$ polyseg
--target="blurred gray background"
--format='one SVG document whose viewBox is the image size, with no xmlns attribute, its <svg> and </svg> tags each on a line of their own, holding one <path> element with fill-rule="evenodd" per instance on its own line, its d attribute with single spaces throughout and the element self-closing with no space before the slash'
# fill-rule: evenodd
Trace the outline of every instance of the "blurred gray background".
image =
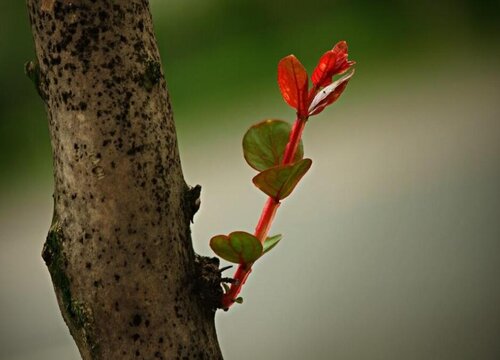
<svg viewBox="0 0 500 360">
<path fill-rule="evenodd" d="M 310 71 L 321 54 L 342 38 L 350 43 L 350 57 L 358 62 L 357 71 L 339 102 L 309 122 L 304 137 L 305 152 L 315 163 L 294 194 L 281 207 L 272 233 L 284 233 L 284 239 L 275 250 L 258 263 L 243 292 L 245 303 L 215 317 L 224 358 L 241 360 L 260 359 L 355 359 L 500 359 L 500 34 L 498 1 L 447 0 L 439 1 L 289 1 L 285 4 L 261 0 L 253 1 L 151 0 L 151 6 L 175 112 L 183 167 L 187 183 L 203 185 L 201 210 L 195 217 L 193 240 L 198 253 L 211 255 L 207 242 L 212 235 L 237 230 L 252 231 L 265 198 L 249 181 L 254 173 L 241 158 L 241 137 L 250 125 L 267 117 L 293 120 L 293 111 L 282 100 L 276 84 L 276 65 L 281 57 L 294 52 Z M 52 214 L 52 177 L 50 148 L 44 109 L 31 84 L 23 74 L 23 63 L 33 57 L 32 42 L 23 1 L 1 2 L 0 6 L 0 359 L 11 360 L 79 359 L 78 353 L 60 316 L 50 279 L 40 255 Z"/>
</svg>

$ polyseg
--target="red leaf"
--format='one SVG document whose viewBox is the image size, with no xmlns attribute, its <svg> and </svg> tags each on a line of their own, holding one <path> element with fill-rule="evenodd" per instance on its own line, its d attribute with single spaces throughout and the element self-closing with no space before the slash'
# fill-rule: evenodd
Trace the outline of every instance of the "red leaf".
<svg viewBox="0 0 500 360">
<path fill-rule="evenodd" d="M 354 68 L 350 73 L 346 75 L 327 86 L 316 94 L 315 98 L 313 99 L 309 108 L 309 116 L 318 114 L 323 111 L 325 107 L 331 104 L 336 101 L 345 89 L 347 85 L 349 80 L 354 74 Z"/>
<path fill-rule="evenodd" d="M 336 75 L 341 74 L 348 70 L 355 62 L 347 60 L 348 54 L 348 49 L 346 41 L 340 41 L 335 45 L 333 49 L 326 52 L 320 59 L 312 75 L 312 81 L 315 86 L 319 88 L 329 85 L 332 81 L 332 77 Z"/>
<path fill-rule="evenodd" d="M 304 67 L 294 55 L 290 55 L 280 60 L 278 67 L 278 83 L 284 100 L 292 107 L 296 109 L 299 116 L 303 116 L 307 115 L 308 101 L 308 76 Z"/>
</svg>

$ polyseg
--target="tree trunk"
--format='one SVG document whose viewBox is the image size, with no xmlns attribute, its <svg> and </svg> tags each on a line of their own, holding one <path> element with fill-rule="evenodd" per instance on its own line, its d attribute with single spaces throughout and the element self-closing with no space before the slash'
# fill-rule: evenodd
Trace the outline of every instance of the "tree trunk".
<svg viewBox="0 0 500 360">
<path fill-rule="evenodd" d="M 192 247 L 189 226 L 195 210 L 200 187 L 191 189 L 183 182 L 173 118 L 147 0 L 27 0 L 38 64 L 32 61 L 27 68 L 46 104 L 53 153 L 55 186 L 53 221 L 42 253 L 50 272 L 61 311 L 83 359 L 222 359 L 214 325 L 214 312 L 221 294 L 217 260 L 196 257 Z"/>
</svg>

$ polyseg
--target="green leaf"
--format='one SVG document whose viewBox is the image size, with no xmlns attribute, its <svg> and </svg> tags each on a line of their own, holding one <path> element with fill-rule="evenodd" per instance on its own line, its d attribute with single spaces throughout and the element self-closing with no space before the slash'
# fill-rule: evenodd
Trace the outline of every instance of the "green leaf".
<svg viewBox="0 0 500 360">
<path fill-rule="evenodd" d="M 249 233 L 241 231 L 237 231 L 229 234 L 228 236 L 224 235 L 218 235 L 213 237 L 210 241 L 210 246 L 215 253 L 220 257 L 230 262 L 241 264 L 248 264 L 253 262 L 261 256 L 263 252 L 263 247 L 259 240 L 253 235 Z"/>
<path fill-rule="evenodd" d="M 303 159 L 293 164 L 287 165 L 281 165 L 273 167 L 262 172 L 255 176 L 252 180 L 255 185 L 261 190 L 268 195 L 279 201 L 289 196 L 301 179 L 309 169 L 313 161 L 309 159 Z"/>
<path fill-rule="evenodd" d="M 281 120 L 269 119 L 254 125 L 245 133 L 243 140 L 243 150 L 245 159 L 251 167 L 259 171 L 263 171 L 281 164 L 286 147 L 289 140 L 291 125 L 287 122 Z M 293 162 L 300 161 L 303 157 L 303 146 L 301 141 L 298 148 Z"/>
<path fill-rule="evenodd" d="M 234 299 L 234 302 L 240 304 L 244 303 L 243 302 L 243 298 L 241 297 L 236 297 L 238 298 Z"/>
<path fill-rule="evenodd" d="M 267 237 L 263 245 L 263 252 L 264 254 L 271 250 L 271 249 L 275 247 L 282 238 L 282 235 L 280 234 L 269 237 Z"/>
</svg>

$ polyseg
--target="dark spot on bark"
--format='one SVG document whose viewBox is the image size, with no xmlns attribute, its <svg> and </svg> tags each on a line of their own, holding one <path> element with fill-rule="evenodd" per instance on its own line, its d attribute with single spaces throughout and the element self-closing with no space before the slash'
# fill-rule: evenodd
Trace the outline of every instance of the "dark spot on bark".
<svg viewBox="0 0 500 360">
<path fill-rule="evenodd" d="M 85 111 L 87 108 L 87 103 L 86 103 L 82 101 L 79 103 L 79 107 L 81 111 Z"/>
<path fill-rule="evenodd" d="M 60 65 L 61 63 L 61 57 L 59 56 L 56 57 L 51 59 L 51 65 L 55 66 L 56 65 Z"/>
<path fill-rule="evenodd" d="M 73 97 L 73 93 L 70 91 L 64 91 L 61 93 L 61 97 L 64 103 L 67 104 L 69 99 L 71 99 Z"/>
<path fill-rule="evenodd" d="M 142 318 L 139 314 L 135 314 L 133 317 L 132 322 L 133 326 L 138 327 L 142 322 Z"/>
<path fill-rule="evenodd" d="M 100 12 L 99 10 L 98 16 L 101 22 L 103 22 L 107 20 L 109 16 L 109 14 L 105 11 L 101 10 Z"/>
<path fill-rule="evenodd" d="M 127 151 L 127 155 L 133 156 L 134 155 L 143 151 L 145 147 L 145 145 L 140 145 L 136 146 L 134 143 L 133 146 Z"/>
<path fill-rule="evenodd" d="M 140 31 L 143 32 L 144 30 L 144 23 L 142 19 L 138 22 L 138 26 L 137 26 Z"/>
</svg>

